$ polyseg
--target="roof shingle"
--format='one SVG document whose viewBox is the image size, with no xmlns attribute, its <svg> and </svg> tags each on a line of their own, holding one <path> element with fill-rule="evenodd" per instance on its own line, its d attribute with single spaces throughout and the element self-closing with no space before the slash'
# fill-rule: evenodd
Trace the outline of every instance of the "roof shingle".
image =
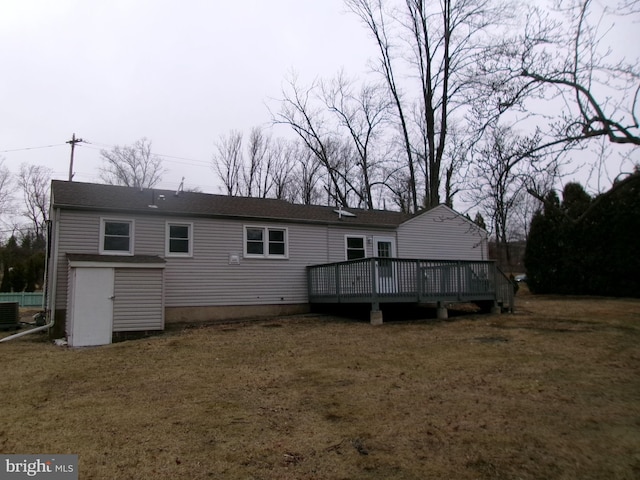
<svg viewBox="0 0 640 480">
<path fill-rule="evenodd" d="M 343 224 L 386 227 L 396 227 L 410 218 L 410 215 L 399 212 L 378 210 L 344 209 L 356 216 L 346 216 L 337 214 L 334 207 L 293 204 L 282 200 L 245 197 L 240 197 L 190 192 L 179 192 L 156 189 L 138 189 L 129 187 L 55 180 L 52 183 L 52 200 L 54 208 L 61 208 L 183 216 L 223 217 L 330 224 Z"/>
</svg>

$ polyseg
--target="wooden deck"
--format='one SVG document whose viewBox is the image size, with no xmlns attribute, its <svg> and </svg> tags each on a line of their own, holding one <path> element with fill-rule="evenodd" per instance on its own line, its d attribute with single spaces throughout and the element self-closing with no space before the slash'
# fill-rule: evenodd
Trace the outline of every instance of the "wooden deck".
<svg viewBox="0 0 640 480">
<path fill-rule="evenodd" d="M 309 303 L 370 303 L 373 310 L 377 310 L 380 303 L 434 303 L 440 305 L 451 303 L 474 302 L 489 302 L 508 310 L 513 310 L 513 284 L 498 268 L 494 261 L 462 261 L 386 258 L 375 257 L 307 267 Z"/>
</svg>

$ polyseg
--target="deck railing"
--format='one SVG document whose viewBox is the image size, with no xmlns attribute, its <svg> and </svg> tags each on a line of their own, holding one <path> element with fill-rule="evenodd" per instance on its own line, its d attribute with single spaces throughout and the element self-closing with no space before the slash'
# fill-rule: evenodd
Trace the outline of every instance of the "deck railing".
<svg viewBox="0 0 640 480">
<path fill-rule="evenodd" d="M 456 302 L 492 300 L 509 308 L 513 307 L 513 285 L 492 261 L 467 261 L 384 258 L 374 257 L 369 258 L 307 267 L 309 302 L 314 303 L 355 303 L 410 302 L 424 303 L 435 302 Z"/>
</svg>

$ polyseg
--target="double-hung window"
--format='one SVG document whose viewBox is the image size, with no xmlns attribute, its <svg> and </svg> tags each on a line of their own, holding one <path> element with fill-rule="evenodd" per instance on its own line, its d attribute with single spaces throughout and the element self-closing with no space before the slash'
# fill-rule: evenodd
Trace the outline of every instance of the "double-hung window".
<svg viewBox="0 0 640 480">
<path fill-rule="evenodd" d="M 133 229 L 135 223 L 131 220 L 109 219 L 101 219 L 100 246 L 100 254 L 123 255 L 133 255 L 134 234 Z"/>
<path fill-rule="evenodd" d="M 287 235 L 287 228 L 282 228 L 255 226 L 245 226 L 244 231 L 244 253 L 245 257 L 277 258 L 288 258 Z"/>
<path fill-rule="evenodd" d="M 171 256 L 192 257 L 192 235 L 193 227 L 191 223 L 178 223 L 168 222 L 166 228 L 166 255 Z"/>
<path fill-rule="evenodd" d="M 365 241 L 365 236 L 345 236 L 346 250 L 346 260 L 353 260 L 367 257 L 366 256 Z"/>
</svg>

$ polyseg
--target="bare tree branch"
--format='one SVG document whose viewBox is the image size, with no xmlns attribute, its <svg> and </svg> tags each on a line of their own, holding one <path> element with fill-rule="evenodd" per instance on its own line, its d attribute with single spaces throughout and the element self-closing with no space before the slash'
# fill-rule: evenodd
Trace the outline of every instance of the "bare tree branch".
<svg viewBox="0 0 640 480">
<path fill-rule="evenodd" d="M 165 172 L 161 158 L 152 154 L 151 149 L 151 141 L 143 137 L 130 146 L 116 146 L 110 150 L 101 150 L 100 154 L 104 164 L 100 169 L 100 179 L 106 183 L 114 185 L 121 185 L 138 188 L 152 188 L 162 180 L 162 176 Z"/>
<path fill-rule="evenodd" d="M 346 4 L 362 21 L 370 31 L 379 49 L 378 71 L 385 81 L 394 107 L 405 154 L 414 212 L 421 206 L 428 208 L 440 203 L 442 183 L 444 179 L 446 201 L 451 204 L 453 176 L 457 173 L 453 164 L 443 163 L 455 157 L 447 152 L 450 147 L 449 132 L 452 122 L 464 122 L 463 118 L 454 118 L 455 112 L 468 110 L 468 98 L 475 95 L 472 90 L 475 80 L 471 72 L 478 55 L 487 50 L 490 29 L 505 22 L 510 13 L 494 0 L 444 0 L 436 3 L 423 0 L 406 0 L 399 2 L 376 0 L 346 0 Z M 425 192 L 418 197 L 418 185 L 422 186 Z M 420 92 L 413 100 L 408 92 Z"/>
<path fill-rule="evenodd" d="M 242 133 L 238 131 L 233 130 L 226 136 L 222 134 L 216 144 L 216 152 L 213 156 L 213 168 L 222 182 L 226 190 L 226 194 L 232 196 L 241 194 L 241 175 L 243 167 L 242 146 Z"/>
<path fill-rule="evenodd" d="M 525 28 L 521 35 L 508 39 L 494 51 L 493 60 L 480 66 L 477 71 L 486 99 L 496 95 L 496 103 L 487 102 L 482 106 L 477 106 L 489 124 L 498 118 L 513 119 L 525 112 L 530 123 L 536 122 L 541 141 L 533 153 L 541 153 L 565 144 L 567 148 L 574 148 L 596 138 L 605 138 L 613 145 L 640 146 L 640 127 L 636 110 L 640 93 L 640 70 L 637 63 L 626 61 L 604 46 L 603 40 L 613 27 L 612 16 L 620 14 L 638 15 L 637 2 L 628 2 L 623 5 L 624 11 L 602 8 L 590 0 L 570 0 L 561 4 L 562 8 L 555 11 L 532 7 L 527 12 Z"/>
<path fill-rule="evenodd" d="M 46 232 L 46 223 L 48 219 L 49 201 L 49 184 L 51 180 L 53 171 L 49 168 L 42 166 L 22 164 L 17 177 L 18 186 L 22 190 L 24 203 L 26 209 L 23 213 L 31 222 L 33 231 L 37 239 L 43 239 Z"/>
</svg>

